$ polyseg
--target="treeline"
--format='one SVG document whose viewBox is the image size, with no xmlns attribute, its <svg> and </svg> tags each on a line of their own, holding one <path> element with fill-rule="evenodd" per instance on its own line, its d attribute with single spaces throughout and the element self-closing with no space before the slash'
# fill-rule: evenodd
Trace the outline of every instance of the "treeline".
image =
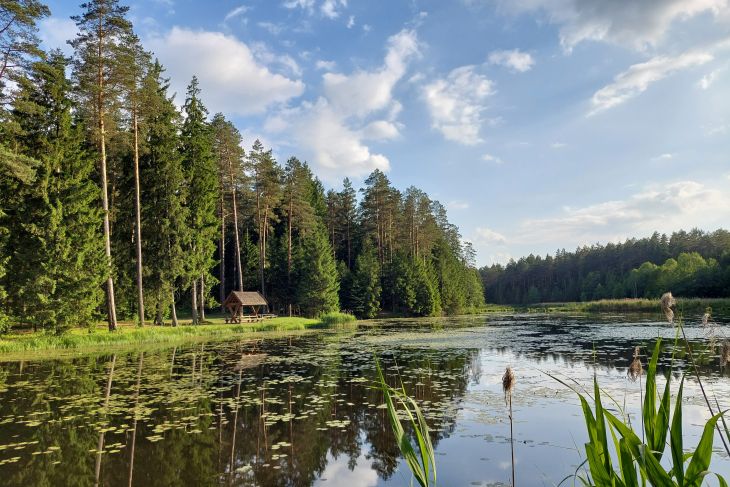
<svg viewBox="0 0 730 487">
<path fill-rule="evenodd" d="M 667 291 L 671 291 L 676 295 L 688 297 L 730 297 L 730 232 L 722 229 L 709 233 L 694 229 L 689 232 L 679 231 L 668 237 L 655 232 L 650 238 L 630 239 L 618 244 L 584 246 L 573 252 L 559 251 L 553 256 L 548 255 L 544 257 L 531 255 L 504 265 L 494 265 L 480 269 L 487 301 L 497 303 L 521 303 L 585 301 L 614 298 L 657 298 Z"/>
<path fill-rule="evenodd" d="M 181 113 L 173 101 L 163 66 L 140 43 L 127 16 L 129 10 L 114 0 L 91 0 L 81 6 L 81 14 L 74 17 L 79 33 L 70 43 L 75 51 L 69 60 L 59 51 L 41 52 L 36 34 L 36 23 L 51 12 L 36 0 L 0 2 L 0 58 L 5 59 L 0 76 L 0 329 L 12 323 L 59 331 L 74 325 L 89 325 L 106 313 L 110 331 L 116 328 L 118 319 L 177 323 L 177 306 L 189 308 L 194 323 L 205 320 L 205 312 L 218 306 L 230 290 L 258 290 L 267 297 L 277 313 L 313 316 L 343 308 L 363 317 L 372 317 L 382 309 L 406 315 L 430 315 L 460 312 L 483 304 L 483 292 L 471 246 L 463 244 L 457 228 L 448 221 L 444 207 L 414 187 L 400 193 L 377 169 L 367 179 L 359 197 L 347 178 L 341 191 L 327 190 L 306 164 L 293 157 L 281 165 L 258 140 L 246 151 L 239 130 L 220 113 L 209 117 L 196 78 L 190 80 Z"/>
</svg>

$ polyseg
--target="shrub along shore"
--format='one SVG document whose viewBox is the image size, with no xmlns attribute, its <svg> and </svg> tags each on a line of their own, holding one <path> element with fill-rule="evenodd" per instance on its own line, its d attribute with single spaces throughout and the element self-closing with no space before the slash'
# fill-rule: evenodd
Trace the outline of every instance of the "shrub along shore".
<svg viewBox="0 0 730 487">
<path fill-rule="evenodd" d="M 201 325 L 192 325 L 188 322 L 182 321 L 180 326 L 150 326 L 140 327 L 130 323 L 121 323 L 116 332 L 109 333 L 105 325 L 101 325 L 91 330 L 87 328 L 74 328 L 61 335 L 47 333 L 19 332 L 5 335 L 0 338 L 0 355 L 42 351 L 62 351 L 102 349 L 132 345 L 137 346 L 156 344 L 170 344 L 188 341 L 216 339 L 246 338 L 260 332 L 282 332 L 299 331 L 356 322 L 352 315 L 341 313 L 332 313 L 313 319 L 297 317 L 277 317 L 258 322 L 238 324 L 224 324 L 222 317 L 213 318 Z"/>
</svg>

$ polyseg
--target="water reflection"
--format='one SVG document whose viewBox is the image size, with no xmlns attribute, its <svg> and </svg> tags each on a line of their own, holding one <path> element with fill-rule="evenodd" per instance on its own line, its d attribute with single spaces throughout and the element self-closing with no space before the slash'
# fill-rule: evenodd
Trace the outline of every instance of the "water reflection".
<svg viewBox="0 0 730 487">
<path fill-rule="evenodd" d="M 445 485 L 498 485 L 509 481 L 508 423 L 499 379 L 508 363 L 517 371 L 517 385 L 514 398 L 517 470 L 524 485 L 557 483 L 577 467 L 584 438 L 582 419 L 574 394 L 543 374 L 544 370 L 588 384 L 595 369 L 603 386 L 635 414 L 639 399 L 638 386 L 624 377 L 634 345 L 649 344 L 658 334 L 666 337 L 669 348 L 675 331 L 657 322 L 630 317 L 552 317 L 525 315 L 425 321 L 400 320 L 343 332 L 326 332 L 289 338 L 201 344 L 149 352 L 86 357 L 55 361 L 0 363 L 0 472 L 4 485 L 260 485 L 264 486 L 355 485 L 409 485 L 410 478 L 399 457 L 374 379 L 373 353 L 381 357 L 392 385 L 402 382 L 421 404 L 433 430 L 440 481 Z M 707 414 L 688 381 L 684 419 L 691 434 L 686 444 L 694 444 Z M 730 387 L 726 372 L 721 372 L 716 357 L 708 354 L 701 368 L 711 390 L 724 402 Z M 687 331 L 698 350 L 707 341 L 702 327 L 689 327 Z M 723 459 L 719 471 L 730 471 L 730 461 Z M 676 374 L 680 374 L 685 362 L 678 356 Z"/>
</svg>

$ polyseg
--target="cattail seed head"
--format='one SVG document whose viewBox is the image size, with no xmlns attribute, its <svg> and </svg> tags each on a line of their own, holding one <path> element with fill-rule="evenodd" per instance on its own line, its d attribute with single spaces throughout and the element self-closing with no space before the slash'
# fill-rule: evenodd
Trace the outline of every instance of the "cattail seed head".
<svg viewBox="0 0 730 487">
<path fill-rule="evenodd" d="M 661 308 L 664 313 L 666 318 L 669 323 L 673 323 L 674 312 L 671 308 L 676 305 L 676 301 L 670 292 L 665 292 L 661 297 Z"/>
<path fill-rule="evenodd" d="M 511 396 L 514 387 L 515 379 L 512 369 L 508 366 L 505 371 L 504 376 L 503 374 L 502 381 L 503 391 L 505 395 L 505 402 L 507 403 L 508 396 Z"/>
<path fill-rule="evenodd" d="M 636 346 L 634 350 L 633 356 L 633 360 L 630 365 L 628 369 L 628 376 L 630 380 L 635 382 L 643 373 L 643 366 L 640 357 L 640 347 Z"/>
</svg>

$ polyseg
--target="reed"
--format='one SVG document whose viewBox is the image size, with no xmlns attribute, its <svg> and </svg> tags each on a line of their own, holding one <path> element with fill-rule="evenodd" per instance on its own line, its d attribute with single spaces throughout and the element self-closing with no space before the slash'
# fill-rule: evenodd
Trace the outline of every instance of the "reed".
<svg viewBox="0 0 730 487">
<path fill-rule="evenodd" d="M 508 365 L 502 378 L 502 385 L 505 396 L 505 402 L 509 409 L 510 435 L 511 457 L 512 472 L 511 483 L 512 487 L 515 487 L 515 466 L 514 447 L 513 424 L 512 394 L 515 383 L 515 378 L 512 369 Z"/>
<path fill-rule="evenodd" d="M 434 448 L 431 441 L 429 429 L 422 412 L 417 403 L 407 394 L 402 382 L 399 388 L 394 388 L 389 385 L 386 380 L 378 359 L 376 358 L 376 366 L 378 377 L 378 386 L 384 397 L 388 417 L 398 446 L 413 476 L 421 487 L 435 486 L 437 479 Z M 416 441 L 414 446 L 404 429 L 399 412 L 403 415 L 407 423 L 412 431 Z"/>
</svg>

